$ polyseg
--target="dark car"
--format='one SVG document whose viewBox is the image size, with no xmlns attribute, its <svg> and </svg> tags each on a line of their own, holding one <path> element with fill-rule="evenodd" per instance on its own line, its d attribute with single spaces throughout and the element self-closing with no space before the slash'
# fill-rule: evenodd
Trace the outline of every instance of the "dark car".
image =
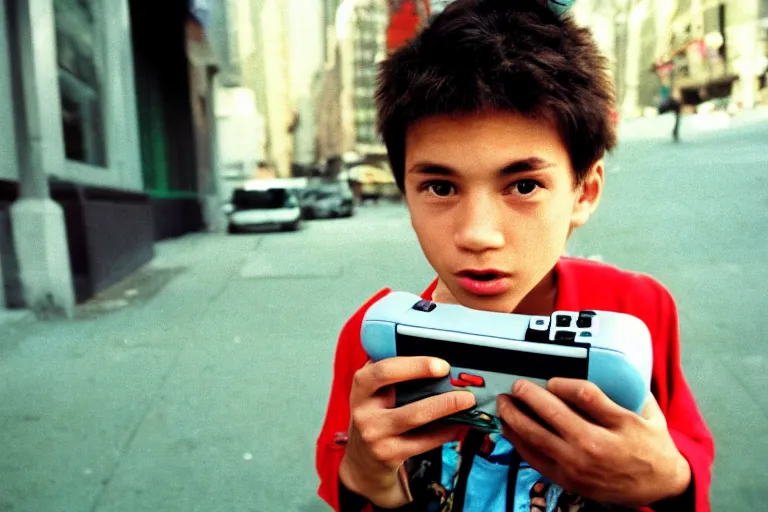
<svg viewBox="0 0 768 512">
<path fill-rule="evenodd" d="M 353 193 L 347 182 L 339 180 L 337 181 L 326 181 L 311 184 L 304 192 L 304 196 L 302 200 L 302 210 L 304 218 L 310 219 L 319 218 L 350 217 L 354 215 L 355 207 L 355 202 Z"/>
<path fill-rule="evenodd" d="M 233 192 L 231 204 L 228 209 L 229 225 L 228 231 L 233 234 L 254 227 L 277 227 L 283 230 L 298 230 L 301 220 L 301 211 L 298 199 L 295 191 L 285 188 L 270 188 L 266 189 L 238 189 Z"/>
</svg>

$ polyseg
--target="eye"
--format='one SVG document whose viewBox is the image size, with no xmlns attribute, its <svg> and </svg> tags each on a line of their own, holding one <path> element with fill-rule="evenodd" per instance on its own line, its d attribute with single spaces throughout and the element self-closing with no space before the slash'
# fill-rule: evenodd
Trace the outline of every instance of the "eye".
<svg viewBox="0 0 768 512">
<path fill-rule="evenodd" d="M 530 179 L 525 179 L 515 182 L 512 186 L 514 191 L 521 195 L 529 195 L 536 191 L 536 189 L 540 187 L 540 185 L 537 181 Z"/>
<path fill-rule="evenodd" d="M 448 197 L 451 193 L 455 191 L 454 186 L 449 182 L 445 181 L 430 181 L 432 182 L 427 182 L 422 186 L 422 190 L 426 190 L 439 197 Z"/>
</svg>

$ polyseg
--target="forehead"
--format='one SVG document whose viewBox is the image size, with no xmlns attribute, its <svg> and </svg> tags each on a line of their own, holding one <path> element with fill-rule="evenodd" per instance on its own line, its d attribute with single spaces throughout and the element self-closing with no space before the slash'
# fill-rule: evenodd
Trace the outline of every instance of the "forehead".
<svg viewBox="0 0 768 512">
<path fill-rule="evenodd" d="M 545 160 L 559 166 L 570 168 L 570 160 L 567 149 L 554 123 L 546 119 L 531 119 L 516 113 L 492 111 L 488 112 L 449 116 L 433 116 L 422 119 L 410 126 L 406 134 L 406 170 L 425 161 L 433 164 L 444 165 L 459 170 L 466 168 L 496 170 L 511 161 L 535 157 Z"/>
</svg>

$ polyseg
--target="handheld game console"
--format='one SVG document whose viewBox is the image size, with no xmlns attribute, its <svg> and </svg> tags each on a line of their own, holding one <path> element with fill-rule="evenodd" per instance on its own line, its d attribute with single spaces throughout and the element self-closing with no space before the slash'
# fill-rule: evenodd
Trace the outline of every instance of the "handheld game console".
<svg viewBox="0 0 768 512">
<path fill-rule="evenodd" d="M 481 311 L 458 305 L 432 303 L 407 292 L 392 292 L 369 308 L 362 323 L 361 338 L 364 349 L 373 361 L 398 356 L 430 356 L 446 360 L 451 366 L 450 376 L 440 379 L 426 379 L 400 383 L 395 386 L 396 407 L 446 392 L 464 390 L 474 393 L 477 405 L 474 409 L 444 419 L 469 424 L 479 429 L 491 432 L 500 430 L 496 416 L 496 396 L 510 392 L 515 381 L 521 377 L 544 386 L 550 378 L 561 377 L 590 380 L 615 402 L 631 411 L 640 412 L 649 393 L 652 367 L 652 349 L 650 331 L 640 319 L 626 314 L 601 311 L 557 311 L 550 316 L 532 316 Z"/>
</svg>

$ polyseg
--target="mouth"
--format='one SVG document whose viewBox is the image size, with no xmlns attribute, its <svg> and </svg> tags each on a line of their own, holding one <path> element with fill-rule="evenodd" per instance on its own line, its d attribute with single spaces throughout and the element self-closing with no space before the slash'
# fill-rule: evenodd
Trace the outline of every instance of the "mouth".
<svg viewBox="0 0 768 512">
<path fill-rule="evenodd" d="M 496 269 L 468 269 L 460 271 L 457 275 L 464 278 L 469 278 L 480 281 L 490 281 L 510 276 L 510 274 Z"/>
<path fill-rule="evenodd" d="M 511 286 L 510 274 L 506 272 L 496 269 L 467 269 L 461 271 L 456 274 L 458 278 L 458 284 L 468 292 L 474 295 L 483 296 L 490 296 L 504 294 Z"/>
</svg>

